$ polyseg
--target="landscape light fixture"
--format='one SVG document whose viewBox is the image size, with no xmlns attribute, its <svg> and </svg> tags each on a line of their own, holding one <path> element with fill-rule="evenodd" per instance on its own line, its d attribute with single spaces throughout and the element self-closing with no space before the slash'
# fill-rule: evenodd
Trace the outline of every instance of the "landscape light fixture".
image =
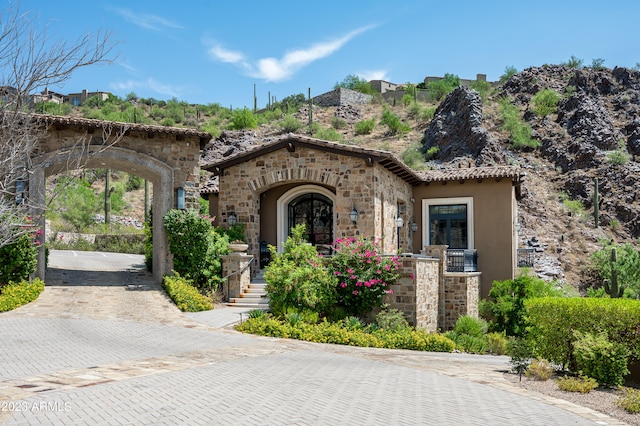
<svg viewBox="0 0 640 426">
<path fill-rule="evenodd" d="M 185 191 L 183 187 L 178 187 L 176 191 L 176 201 L 177 209 L 184 210 L 185 208 Z"/>
<path fill-rule="evenodd" d="M 351 222 L 355 225 L 357 222 L 358 216 L 358 212 L 355 207 L 354 207 L 350 213 L 350 218 Z"/>
<path fill-rule="evenodd" d="M 230 226 L 234 226 L 237 222 L 237 216 L 234 214 L 236 213 L 229 213 L 228 216 L 227 221 Z"/>
</svg>

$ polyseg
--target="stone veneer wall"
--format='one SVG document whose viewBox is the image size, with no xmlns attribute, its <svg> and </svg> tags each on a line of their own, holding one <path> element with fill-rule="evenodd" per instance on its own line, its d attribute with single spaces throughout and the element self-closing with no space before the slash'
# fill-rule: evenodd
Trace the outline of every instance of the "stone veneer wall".
<svg viewBox="0 0 640 426">
<path fill-rule="evenodd" d="M 438 273 L 439 259 L 417 256 L 403 256 L 402 261 L 402 266 L 399 271 L 400 277 L 395 284 L 391 285 L 392 294 L 385 295 L 384 301 L 391 308 L 397 309 L 403 312 L 408 322 L 418 328 L 424 329 L 430 332 L 436 332 L 438 328 L 438 296 L 439 278 Z"/>
<path fill-rule="evenodd" d="M 336 201 L 334 206 L 336 238 L 362 235 L 369 238 L 381 238 L 387 230 L 382 230 L 377 224 L 381 222 L 380 217 L 388 213 L 383 207 L 382 198 L 387 203 L 395 205 L 397 198 L 410 199 L 411 186 L 378 164 L 367 165 L 365 159 L 357 157 L 297 146 L 292 153 L 285 148 L 262 155 L 225 169 L 220 176 L 218 210 L 221 224 L 225 223 L 229 212 L 235 212 L 239 222 L 244 225 L 250 254 L 259 256 L 260 218 L 260 194 L 276 186 L 295 183 L 304 184 L 318 184 L 335 191 Z M 355 206 L 359 214 L 357 224 L 352 224 L 348 215 Z M 396 253 L 397 245 L 384 246 L 385 253 Z M 388 225 L 395 224 L 395 215 L 381 221 Z M 372 229 L 375 235 L 369 235 Z M 391 213 L 395 214 L 395 207 Z"/>
<path fill-rule="evenodd" d="M 480 273 L 445 273 L 443 277 L 444 291 L 445 300 L 444 301 L 445 308 L 443 330 L 449 330 L 453 329 L 458 318 L 462 316 L 467 315 L 477 318 L 479 314 L 478 307 L 480 291 Z"/>
<path fill-rule="evenodd" d="M 384 253 L 396 253 L 400 247 L 401 252 L 412 252 L 412 246 L 409 235 L 409 221 L 414 218 L 410 217 L 413 206 L 409 204 L 412 197 L 412 187 L 403 180 L 397 176 L 389 173 L 386 169 L 379 167 L 376 171 L 375 181 L 376 185 L 376 205 L 375 234 L 379 236 L 383 236 L 382 248 Z M 406 207 L 401 214 L 405 225 L 400 229 L 400 244 L 398 244 L 398 231 L 396 219 L 398 216 L 398 201 Z"/>
<path fill-rule="evenodd" d="M 370 103 L 373 97 L 370 95 L 364 94 L 360 92 L 344 88 L 338 88 L 334 90 L 317 96 L 312 99 L 312 104 L 325 107 L 332 106 L 366 104 Z"/>
</svg>

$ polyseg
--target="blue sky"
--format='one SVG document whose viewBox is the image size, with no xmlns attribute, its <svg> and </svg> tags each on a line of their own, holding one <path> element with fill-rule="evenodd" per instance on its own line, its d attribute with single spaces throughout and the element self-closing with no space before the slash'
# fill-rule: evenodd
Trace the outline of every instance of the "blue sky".
<svg viewBox="0 0 640 426">
<path fill-rule="evenodd" d="M 606 2 L 588 0 L 486 1 L 333 1 L 211 1 L 201 0 L 165 1 L 77 0 L 63 1 L 21 0 L 21 10 L 36 12 L 38 24 L 49 25 L 48 33 L 54 39 L 74 40 L 87 32 L 110 31 L 119 55 L 116 63 L 81 69 L 63 86 L 49 89 L 63 93 L 101 90 L 123 97 L 132 92 L 143 98 L 172 99 L 203 104 L 218 103 L 226 107 L 253 107 L 254 84 L 256 88 L 258 108 L 267 105 L 269 93 L 277 100 L 298 93 L 317 95 L 328 91 L 350 74 L 368 79 L 381 79 L 397 83 L 419 83 L 427 76 L 441 76 L 448 73 L 471 79 L 483 72 L 490 81 L 497 80 L 508 65 L 519 69 L 567 61 L 573 54 L 588 66 L 594 58 L 603 58 L 607 67 L 621 66 L 632 67 L 640 62 L 640 38 L 637 31 L 640 3 L 636 0 L 610 0 Z"/>
</svg>

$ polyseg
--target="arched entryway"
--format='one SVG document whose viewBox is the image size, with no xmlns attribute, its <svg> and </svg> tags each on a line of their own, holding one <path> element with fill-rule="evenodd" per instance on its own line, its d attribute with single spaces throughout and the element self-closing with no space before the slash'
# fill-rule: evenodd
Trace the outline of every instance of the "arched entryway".
<svg viewBox="0 0 640 426">
<path fill-rule="evenodd" d="M 317 248 L 319 252 L 329 254 L 331 250 L 331 245 L 335 237 L 335 214 L 334 210 L 335 200 L 335 194 L 325 187 L 314 185 L 302 185 L 289 190 L 280 197 L 277 202 L 278 246 L 279 251 L 283 249 L 283 244 L 290 233 L 290 229 L 297 224 L 306 224 L 307 240 Z"/>
<path fill-rule="evenodd" d="M 141 177 L 151 182 L 153 187 L 152 215 L 153 221 L 153 277 L 159 283 L 164 275 L 171 272 L 172 263 L 162 219 L 165 213 L 172 208 L 198 208 L 199 168 L 198 164 L 200 152 L 211 138 L 210 134 L 198 130 L 115 122 L 67 117 L 42 116 L 35 113 L 34 118 L 47 128 L 39 142 L 30 163 L 28 191 L 33 216 L 38 217 L 40 226 L 44 231 L 46 210 L 45 195 L 46 176 L 79 168 L 106 168 L 124 171 Z M 38 258 L 37 276 L 45 279 L 45 246 L 42 238 Z"/>
</svg>

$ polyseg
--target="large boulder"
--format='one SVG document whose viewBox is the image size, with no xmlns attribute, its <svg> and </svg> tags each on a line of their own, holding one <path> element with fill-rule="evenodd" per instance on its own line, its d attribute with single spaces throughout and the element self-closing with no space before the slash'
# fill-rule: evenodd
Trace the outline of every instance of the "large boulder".
<svg viewBox="0 0 640 426">
<path fill-rule="evenodd" d="M 478 165 L 504 164 L 506 160 L 506 155 L 496 139 L 482 126 L 483 119 L 482 110 L 482 99 L 476 91 L 463 87 L 458 87 L 446 97 L 436 110 L 434 117 L 424 136 L 422 151 L 426 153 L 431 147 L 438 147 L 438 152 L 435 158 L 440 161 L 446 162 L 459 161 L 465 158 L 471 159 Z"/>
</svg>

